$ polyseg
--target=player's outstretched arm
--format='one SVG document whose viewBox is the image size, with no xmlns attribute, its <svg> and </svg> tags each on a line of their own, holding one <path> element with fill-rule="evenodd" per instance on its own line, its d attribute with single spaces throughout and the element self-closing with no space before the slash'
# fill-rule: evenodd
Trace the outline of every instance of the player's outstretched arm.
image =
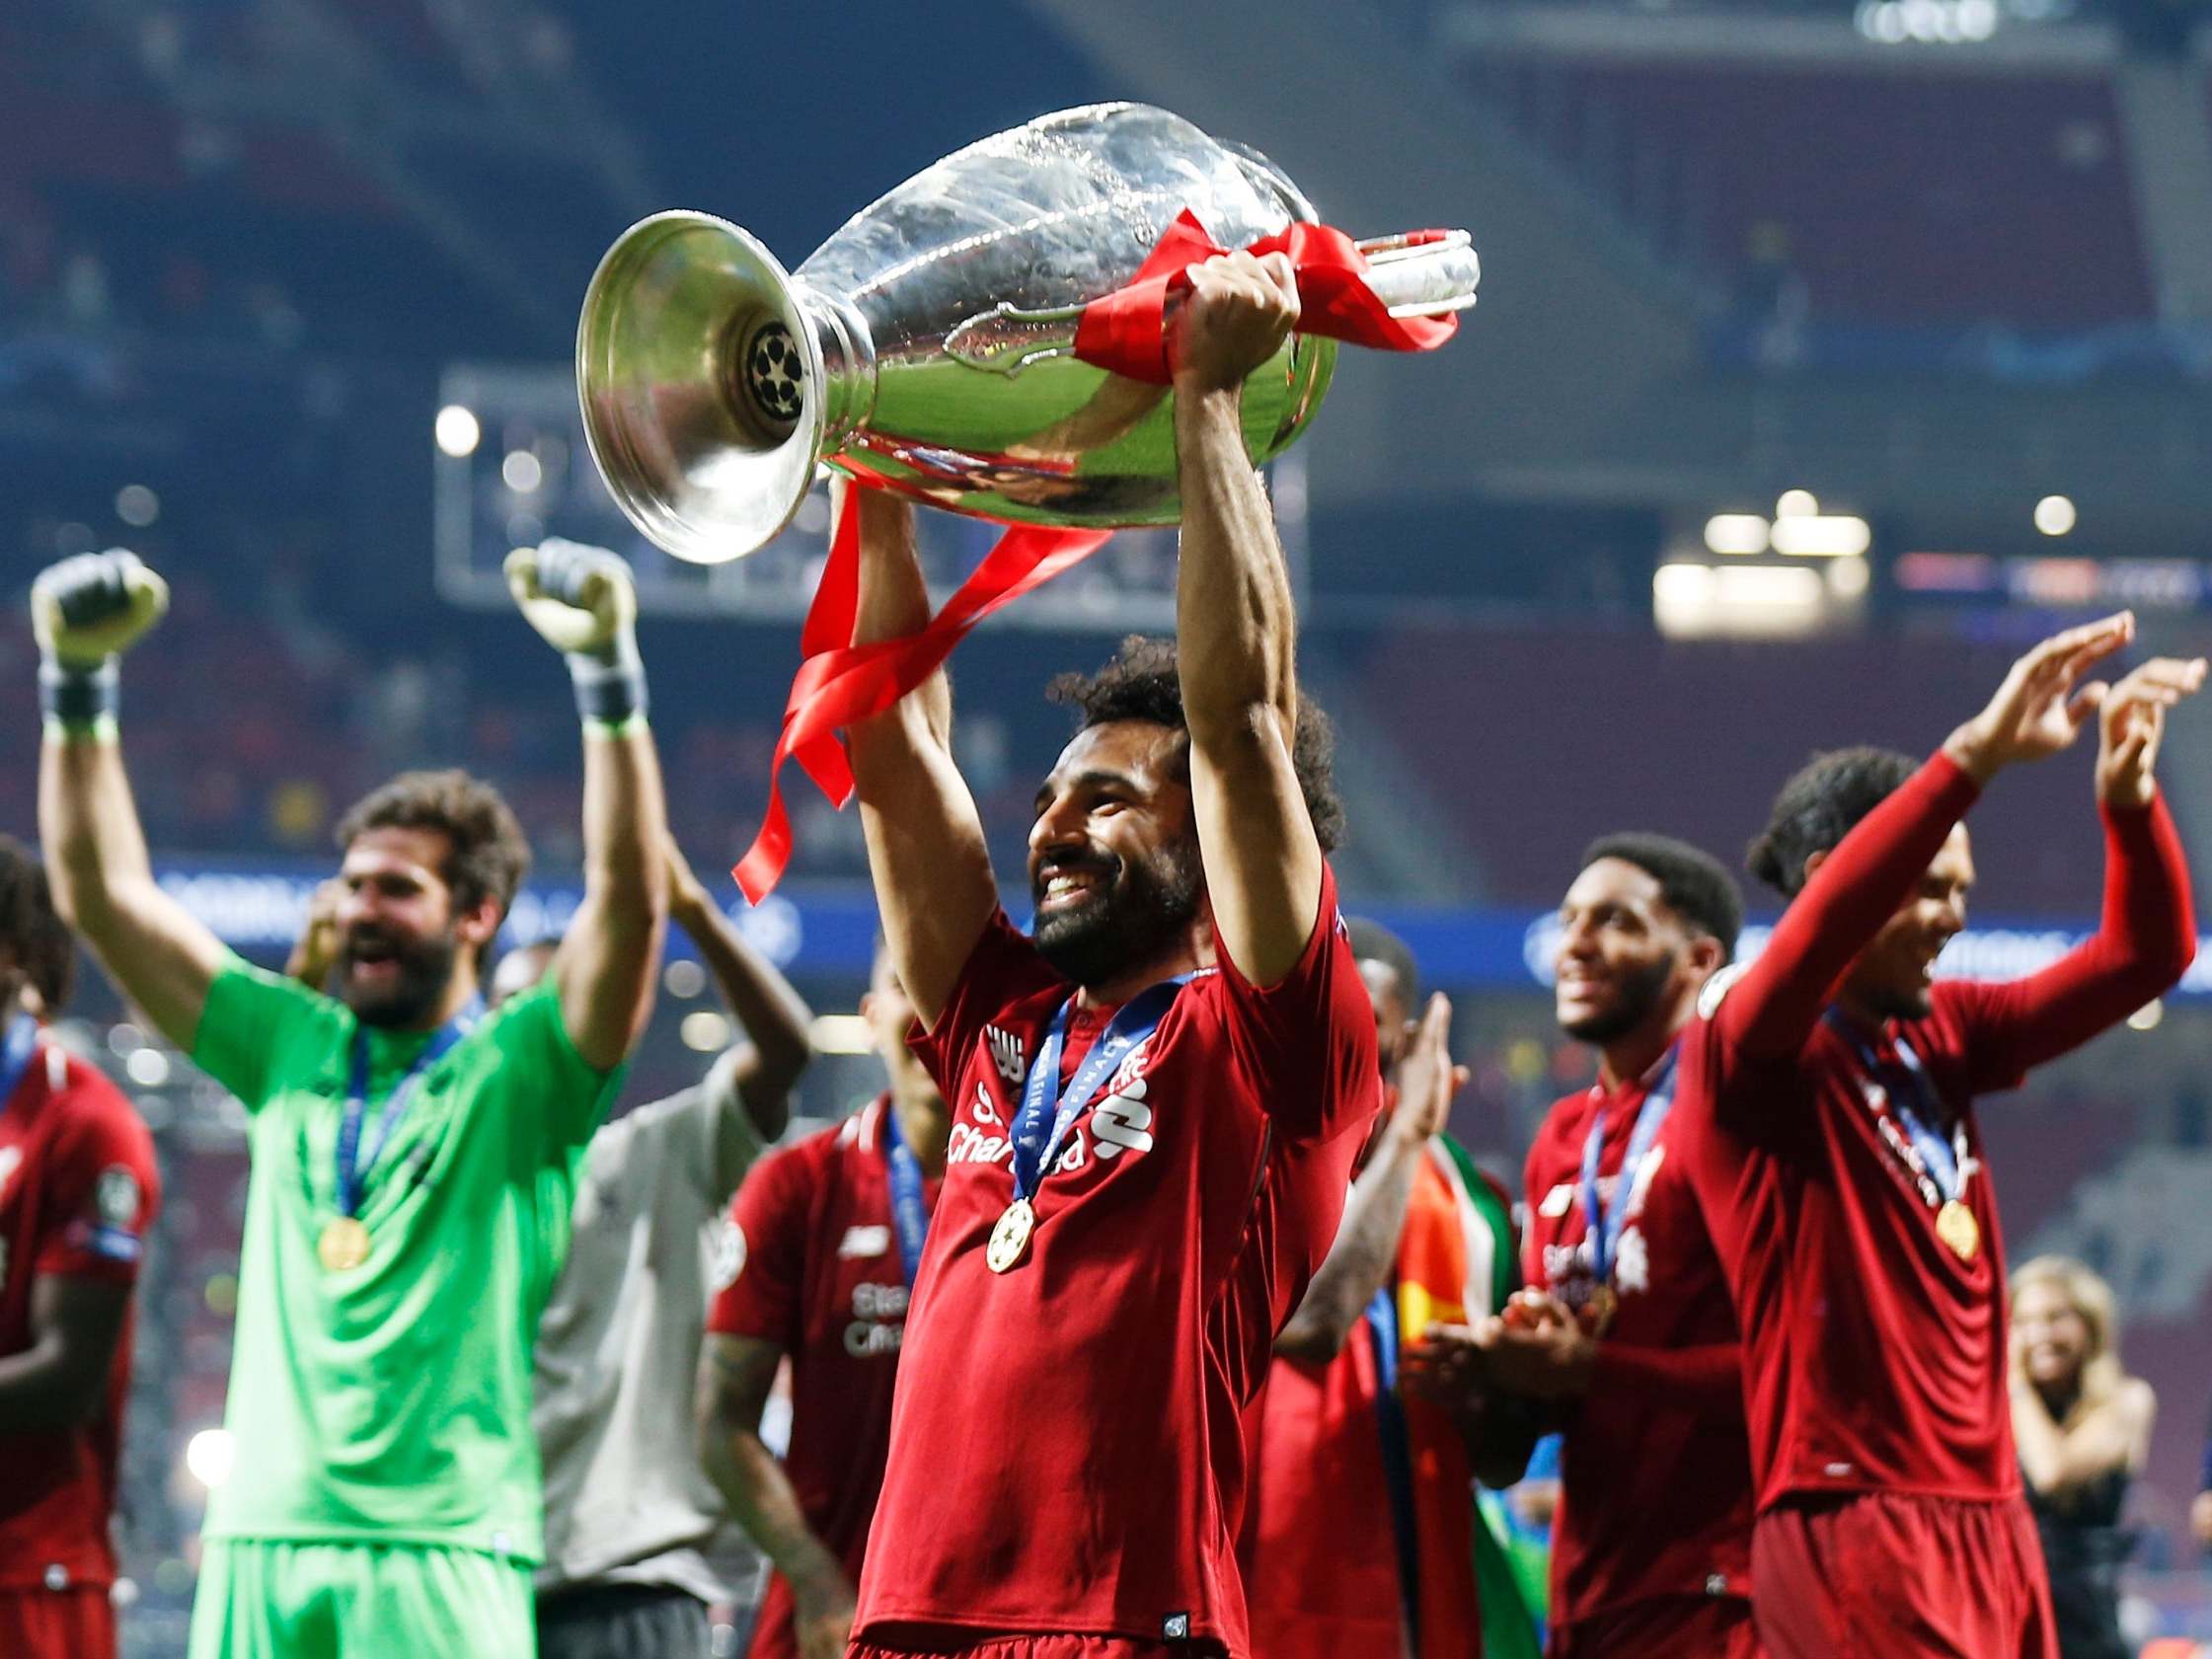
<svg viewBox="0 0 2212 1659">
<path fill-rule="evenodd" d="M 666 845 L 671 919 L 692 939 L 725 1003 L 746 1035 L 731 1053 L 732 1094 L 717 1126 L 715 1187 L 720 1204 L 734 1191 L 753 1148 L 777 1139 L 790 1121 L 790 1093 L 811 1058 L 810 1010 L 788 981 L 738 931 L 698 878 L 671 836 Z M 734 1118 L 739 1110 L 750 1119 L 750 1132 Z"/>
<path fill-rule="evenodd" d="M 759 1421 L 784 1352 L 778 1344 L 759 1338 L 710 1332 L 700 1363 L 697 1415 L 703 1465 L 736 1520 L 793 1587 L 796 1625 L 801 1659 L 843 1659 L 856 1610 L 856 1595 L 838 1559 L 807 1526 L 797 1495 L 781 1464 L 759 1437 Z"/>
<path fill-rule="evenodd" d="M 951 696 L 942 667 L 892 708 L 850 728 L 851 758 L 876 892 L 893 964 L 925 1029 L 934 1027 L 998 902 L 980 812 L 953 762 L 951 745 Z M 854 644 L 866 644 L 919 633 L 929 622 L 929 597 L 915 549 L 912 508 L 884 490 L 845 490 L 841 509 L 860 514 L 861 581 Z"/>
<path fill-rule="evenodd" d="M 1949 766 L 1926 766 L 1852 828 L 1831 854 L 1808 859 L 1806 883 L 1792 901 L 1768 945 L 1725 999 L 1714 1021 L 1725 1042 L 1757 1058 L 1793 1056 L 1808 1038 L 1839 978 L 1911 892 L 1977 792 L 2007 766 L 2046 757 L 2068 747 L 2105 695 L 2102 685 L 2075 686 L 2082 674 L 2133 639 L 2133 614 L 2122 613 L 2049 637 L 2016 661 L 1987 706 L 1948 736 L 1941 749 Z"/>
<path fill-rule="evenodd" d="M 1452 1098 L 1468 1080 L 1468 1069 L 1452 1065 L 1448 1043 L 1451 1011 L 1449 1001 L 1439 992 L 1431 997 L 1399 1074 L 1399 1101 L 1367 1165 L 1352 1187 L 1335 1243 L 1310 1283 L 1306 1295 L 1273 1345 L 1276 1355 L 1310 1363 L 1324 1363 L 1335 1357 L 1364 1311 L 1393 1275 L 1412 1185 L 1430 1137 L 1444 1127 Z"/>
<path fill-rule="evenodd" d="M 225 956 L 217 938 L 157 885 L 121 758 L 117 730 L 120 656 L 166 610 L 167 586 L 132 554 L 114 551 L 73 557 L 46 568 L 33 586 L 34 626 L 40 651 L 39 690 L 44 720 L 38 805 L 42 852 L 59 913 L 82 936 L 116 983 L 179 1048 L 191 1049 L 209 988 Z"/>
<path fill-rule="evenodd" d="M 1323 854 L 1292 764 L 1298 710 L 1292 595 L 1268 501 L 1246 450 L 1240 419 L 1244 376 L 1274 353 L 1300 314 L 1294 275 L 1286 256 L 1237 253 L 1191 267 L 1192 287 L 1172 324 L 1179 483 L 1183 508 L 1177 606 L 1179 670 L 1191 744 L 1191 790 L 1218 945 L 1251 983 L 1270 987 L 1294 968 L 1312 937 L 1320 903 Z"/>
<path fill-rule="evenodd" d="M 529 624 L 568 658 L 583 726 L 584 770 L 583 809 L 584 898 L 555 956 L 564 1026 L 580 1056 L 595 1069 L 610 1070 L 625 1058 L 649 1018 L 667 911 L 665 807 L 660 770 L 648 725 L 644 673 L 635 641 L 636 597 L 628 566 L 605 550 L 550 539 L 537 548 L 512 552 L 504 567 L 510 591 Z"/>
<path fill-rule="evenodd" d="M 2203 688 L 2206 661 L 2156 658 L 2140 665 L 2108 689 L 2090 687 L 2098 704 L 2099 743 L 2096 787 L 2106 846 L 2106 868 L 2098 932 L 2042 971 L 2011 983 L 1962 986 L 1957 996 L 1971 1036 L 1969 1047 L 1978 1080 L 1991 1088 L 2009 1087 L 2019 1074 L 2067 1052 L 2173 988 L 2196 954 L 2196 932 L 2186 862 L 2173 821 L 2159 796 L 2155 767 L 2169 711 Z"/>
</svg>

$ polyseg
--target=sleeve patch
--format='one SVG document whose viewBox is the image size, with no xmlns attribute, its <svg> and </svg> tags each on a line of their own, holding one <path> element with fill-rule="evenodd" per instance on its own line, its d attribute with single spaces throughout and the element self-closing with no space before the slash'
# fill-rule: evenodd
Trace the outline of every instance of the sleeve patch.
<svg viewBox="0 0 2212 1659">
<path fill-rule="evenodd" d="M 114 1165 L 103 1170 L 95 1185 L 95 1205 L 100 1223 L 112 1229 L 134 1230 L 140 1213 L 142 1197 L 140 1185 L 132 1170 L 121 1165 Z"/>
<path fill-rule="evenodd" d="M 143 1243 L 135 1233 L 125 1228 L 102 1225 L 80 1220 L 71 1226 L 63 1236 L 71 1246 L 110 1261 L 132 1265 L 141 1259 Z"/>
<path fill-rule="evenodd" d="M 1728 992 L 1747 970 L 1746 963 L 1731 963 L 1716 971 L 1705 984 L 1698 995 L 1697 1013 L 1700 1018 L 1710 1020 L 1717 1011 Z"/>
</svg>

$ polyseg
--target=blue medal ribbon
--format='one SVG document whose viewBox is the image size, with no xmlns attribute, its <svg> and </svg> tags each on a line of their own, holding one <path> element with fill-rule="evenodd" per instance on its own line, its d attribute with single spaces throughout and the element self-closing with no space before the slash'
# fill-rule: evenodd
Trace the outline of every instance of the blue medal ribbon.
<svg viewBox="0 0 2212 1659">
<path fill-rule="evenodd" d="M 884 1104 L 885 1151 L 893 1218 L 907 1289 L 915 1286 L 930 1217 L 924 1196 L 924 1176 L 917 1157 L 905 1143 L 894 1101 L 886 1097 Z"/>
<path fill-rule="evenodd" d="M 389 1094 L 377 1123 L 374 1141 L 362 1152 L 360 1140 L 370 1079 L 369 1031 L 365 1025 L 356 1024 L 347 1096 L 336 1149 L 336 1197 L 339 1214 L 351 1218 L 358 1214 L 365 1174 L 376 1163 L 406 1111 L 416 1083 L 426 1069 L 449 1050 L 474 1026 L 483 1010 L 482 1000 L 474 999 L 452 1019 L 437 1029 Z"/>
<path fill-rule="evenodd" d="M 0 1113 L 4 1113 L 7 1105 L 38 1052 L 38 1025 L 36 1019 L 28 1013 L 18 1013 L 9 1023 L 4 1041 L 0 1041 Z"/>
<path fill-rule="evenodd" d="M 1848 1040 L 1871 1076 L 1883 1083 L 1890 1111 L 1902 1126 L 1929 1178 L 1945 1202 L 1961 1198 L 1967 1147 L 1963 1119 L 1955 1126 L 1951 1140 L 1946 1142 L 1931 1125 L 1938 1095 L 1920 1058 L 1901 1032 L 1892 1037 L 1892 1045 L 1906 1075 L 1907 1091 L 1888 1087 L 1895 1075 L 1881 1063 L 1874 1050 L 1835 1008 L 1826 1016 L 1831 1026 Z M 1927 1112 L 1926 1118 L 1905 1095 L 1914 1095 Z"/>
<path fill-rule="evenodd" d="M 1594 1279 L 1599 1286 L 1610 1283 L 1629 1199 L 1639 1174 L 1673 1104 L 1679 1048 L 1679 1041 L 1668 1049 L 1648 1085 L 1615 1186 L 1615 1202 L 1609 1211 L 1600 1198 L 1599 1173 L 1606 1123 L 1602 1109 L 1596 1114 L 1586 1137 L 1581 1169 L 1581 1185 Z"/>
<path fill-rule="evenodd" d="M 1052 1091 L 1058 1076 L 1074 997 L 1064 1001 L 1053 1017 L 1026 1079 L 1023 1102 L 1011 1131 L 1014 1196 L 1023 1202 L 1033 1198 L 1044 1174 L 1056 1161 L 1066 1134 L 1085 1105 L 1126 1056 L 1154 1032 L 1189 975 L 1156 984 L 1129 1001 L 1115 1014 L 1054 1103 Z"/>
</svg>

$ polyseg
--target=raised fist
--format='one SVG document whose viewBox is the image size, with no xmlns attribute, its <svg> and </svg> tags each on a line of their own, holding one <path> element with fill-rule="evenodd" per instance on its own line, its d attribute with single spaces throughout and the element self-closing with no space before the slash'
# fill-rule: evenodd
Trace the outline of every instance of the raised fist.
<svg viewBox="0 0 2212 1659">
<path fill-rule="evenodd" d="M 637 609 L 634 581 L 628 564 L 612 551 L 550 537 L 533 549 L 516 549 L 507 556 L 503 568 L 509 590 L 528 623 L 548 641 L 561 651 L 604 657 L 614 655 L 620 641 L 634 631 Z"/>
<path fill-rule="evenodd" d="M 36 578 L 31 592 L 35 635 L 42 653 L 68 668 L 91 668 L 128 647 L 165 613 L 170 598 L 167 583 L 132 553 L 120 549 L 73 556 L 48 566 Z"/>
<path fill-rule="evenodd" d="M 1294 267 L 1286 255 L 1238 252 L 1215 257 L 1187 268 L 1192 286 L 1170 322 L 1169 356 L 1179 387 L 1188 391 L 1221 391 L 1241 386 L 1246 376 L 1271 358 L 1300 317 L 1300 306 Z"/>
</svg>

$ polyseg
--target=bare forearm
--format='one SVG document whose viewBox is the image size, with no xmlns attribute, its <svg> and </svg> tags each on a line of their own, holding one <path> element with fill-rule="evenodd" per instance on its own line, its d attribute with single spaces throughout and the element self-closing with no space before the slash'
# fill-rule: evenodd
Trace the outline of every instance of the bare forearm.
<svg viewBox="0 0 2212 1659">
<path fill-rule="evenodd" d="M 971 949 L 996 906 L 996 891 L 979 815 L 950 752 L 950 688 L 941 669 L 887 711 L 849 729 L 850 752 L 872 871 L 892 961 L 925 1025 L 934 1024 Z M 861 491 L 846 509 L 862 513 L 860 589 L 854 642 L 862 645 L 910 635 L 927 625 L 930 602 L 915 551 L 909 510 L 875 491 Z"/>
<path fill-rule="evenodd" d="M 620 730 L 585 727 L 583 792 L 584 900 L 563 945 L 559 967 L 565 1023 L 583 1058 L 603 1071 L 621 1062 L 649 1017 L 667 911 L 667 875 L 663 858 L 665 811 L 660 773 L 650 731 L 638 719 Z"/>
<path fill-rule="evenodd" d="M 189 1050 L 196 1031 L 208 987 L 223 961 L 223 947 L 210 932 L 157 884 L 116 741 L 109 737 L 47 735 L 42 746 L 38 810 L 43 855 L 58 911 L 85 940 L 113 977 L 172 1041 Z"/>
<path fill-rule="evenodd" d="M 751 1042 L 757 1056 L 752 1086 L 787 1092 L 810 1059 L 809 1029 L 812 1013 L 788 980 L 751 945 L 710 896 L 700 892 L 675 918 L 696 945 L 724 1001 Z"/>
<path fill-rule="evenodd" d="M 115 738 L 48 734 L 42 744 L 38 810 L 43 855 L 57 907 L 71 924 L 88 931 L 112 915 L 114 891 L 133 884 L 154 885 L 150 859 Z"/>
<path fill-rule="evenodd" d="M 705 1449 L 707 1470 L 740 1526 L 794 1586 L 840 1582 L 844 1577 L 842 1565 L 807 1524 L 784 1468 L 753 1431 L 727 1427 L 710 1430 Z"/>
<path fill-rule="evenodd" d="M 1179 394 L 1176 422 L 1182 520 L 1178 587 L 1179 665 L 1185 711 L 1195 744 L 1241 740 L 1257 711 L 1272 711 L 1286 739 L 1295 728 L 1294 617 L 1289 583 L 1266 495 L 1245 450 L 1237 393 Z"/>
<path fill-rule="evenodd" d="M 102 1395 L 97 1377 L 86 1375 L 85 1368 L 72 1364 L 62 1343 L 50 1339 L 0 1359 L 0 1434 L 42 1432 L 71 1427 L 87 1419 L 99 1405 Z"/>
<path fill-rule="evenodd" d="M 1336 1239 L 1309 1286 L 1306 1296 L 1275 1343 L 1275 1352 L 1291 1359 L 1325 1361 L 1337 1355 L 1355 1322 L 1391 1277 L 1404 1229 L 1412 1181 L 1422 1155 L 1421 1142 L 1391 1127 L 1352 1188 Z"/>
</svg>

